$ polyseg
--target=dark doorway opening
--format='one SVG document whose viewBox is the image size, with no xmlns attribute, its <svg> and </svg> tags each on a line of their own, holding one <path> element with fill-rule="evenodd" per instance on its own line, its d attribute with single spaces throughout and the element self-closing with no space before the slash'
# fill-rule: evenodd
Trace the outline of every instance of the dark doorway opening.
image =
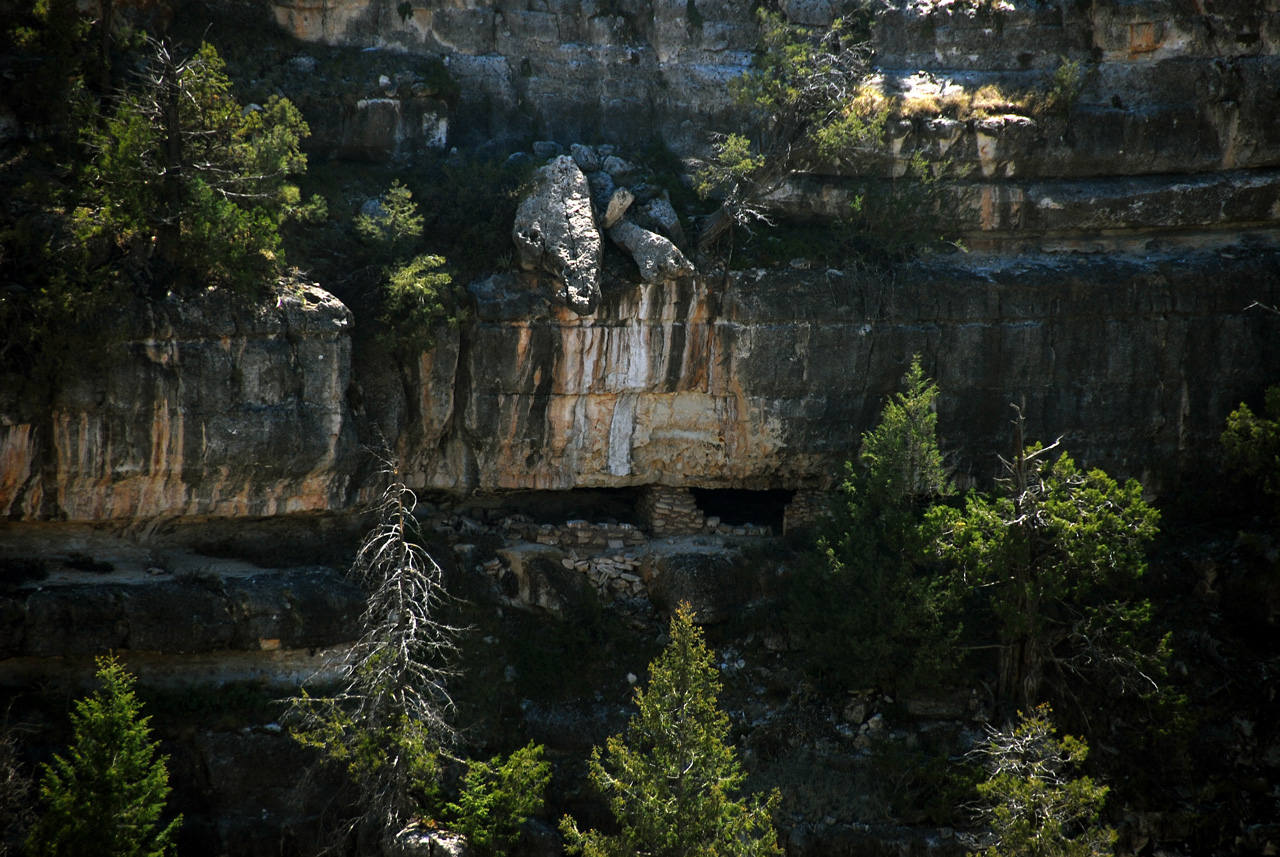
<svg viewBox="0 0 1280 857">
<path fill-rule="evenodd" d="M 774 534 L 782 531 L 785 509 L 796 493 L 791 490 L 778 489 L 760 490 L 728 489 L 706 489 L 692 488 L 691 492 L 701 511 L 708 516 L 719 517 L 724 524 L 735 526 L 750 524 L 773 527 Z"/>
<path fill-rule="evenodd" d="M 540 524 L 562 524 L 568 520 L 579 519 L 597 523 L 611 522 L 639 524 L 635 511 L 638 498 L 638 489 L 623 488 L 619 489 L 575 489 L 567 491 L 539 491 L 515 492 L 497 495 L 476 495 L 458 504 L 458 511 L 469 514 L 479 520 L 496 520 L 515 513 L 521 514 Z"/>
</svg>

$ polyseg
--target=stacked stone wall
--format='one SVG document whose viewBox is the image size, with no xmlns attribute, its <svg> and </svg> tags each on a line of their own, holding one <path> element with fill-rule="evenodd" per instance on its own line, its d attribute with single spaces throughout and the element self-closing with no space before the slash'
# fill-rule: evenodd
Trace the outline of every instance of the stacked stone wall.
<svg viewBox="0 0 1280 857">
<path fill-rule="evenodd" d="M 786 534 L 814 527 L 820 518 L 829 514 L 831 496 L 828 492 L 810 491 L 797 491 L 784 511 L 783 533 Z"/>
<path fill-rule="evenodd" d="M 655 536 L 696 534 L 703 532 L 707 520 L 688 489 L 661 485 L 653 485 L 645 488 L 637 508 L 638 514 Z"/>
<path fill-rule="evenodd" d="M 578 552 L 598 552 L 642 545 L 647 540 L 644 532 L 634 525 L 627 523 L 593 523 L 583 520 L 570 520 L 561 525 L 539 524 L 517 516 L 503 520 L 501 527 L 507 534 L 529 542 L 572 549 Z"/>
</svg>

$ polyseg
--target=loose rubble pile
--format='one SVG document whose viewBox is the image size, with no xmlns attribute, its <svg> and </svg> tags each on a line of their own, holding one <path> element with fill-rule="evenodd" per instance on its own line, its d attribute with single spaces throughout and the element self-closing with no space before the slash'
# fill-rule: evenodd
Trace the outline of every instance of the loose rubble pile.
<svg viewBox="0 0 1280 857">
<path fill-rule="evenodd" d="M 598 594 L 605 599 L 647 597 L 647 590 L 644 579 L 636 572 L 641 566 L 641 560 L 618 554 L 610 556 L 600 556 L 576 560 L 565 558 L 562 562 L 564 566 L 585 573 Z"/>
<path fill-rule="evenodd" d="M 659 578 L 672 563 L 658 558 L 658 554 L 717 551 L 717 543 L 728 555 L 736 549 L 721 537 L 761 538 L 774 535 L 771 527 L 751 524 L 729 525 L 717 517 L 702 514 L 688 490 L 656 486 L 644 492 L 636 510 L 645 526 L 608 519 L 597 523 L 575 518 L 558 525 L 538 523 L 522 513 L 489 518 L 483 509 L 473 509 L 471 515 L 451 514 L 430 509 L 433 530 L 451 543 L 460 565 L 484 571 L 511 604 L 559 613 L 571 602 L 573 589 L 588 585 L 606 603 L 652 598 L 651 585 L 663 589 Z M 719 543 L 696 537 L 688 546 L 676 536 L 719 537 Z M 486 560 L 482 544 L 503 544 Z"/>
</svg>

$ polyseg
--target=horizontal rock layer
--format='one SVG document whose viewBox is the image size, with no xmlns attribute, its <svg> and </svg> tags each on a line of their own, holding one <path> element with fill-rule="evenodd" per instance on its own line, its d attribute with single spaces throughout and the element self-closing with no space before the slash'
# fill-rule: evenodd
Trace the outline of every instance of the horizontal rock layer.
<svg viewBox="0 0 1280 857">
<path fill-rule="evenodd" d="M 824 488 L 836 479 L 916 353 L 941 387 L 940 430 L 959 467 L 983 478 L 994 475 L 996 453 L 1007 450 L 1009 405 L 1025 398 L 1031 436 L 1051 440 L 1061 434 L 1075 457 L 1170 489 L 1169 478 L 1215 465 L 1224 416 L 1243 399 L 1256 399 L 1275 378 L 1280 329 L 1276 316 L 1249 304 L 1280 305 L 1280 252 L 1245 246 L 1181 257 L 1047 257 L 1000 261 L 955 257 L 955 264 L 916 264 L 889 275 L 852 271 L 757 270 L 647 284 L 607 283 L 596 314 L 582 317 L 553 302 L 554 285 L 535 274 L 498 274 L 471 287 L 478 311 L 471 323 L 442 335 L 402 385 L 394 365 L 364 365 L 362 414 L 385 427 L 412 486 L 453 493 L 667 485 L 748 488 Z M 137 329 L 147 338 L 113 344 L 114 357 L 57 395 L 45 418 L 0 422 L 0 507 L 10 519 L 83 521 L 269 515 L 348 509 L 373 487 L 362 482 L 354 416 L 346 401 L 352 371 L 346 309 L 319 291 L 235 322 L 201 303 Z"/>
<path fill-rule="evenodd" d="M 749 271 L 721 280 L 689 280 L 612 289 L 595 317 L 579 318 L 538 299 L 529 278 L 498 276 L 476 287 L 479 315 L 465 335 L 456 390 L 454 428 L 429 454 L 416 455 L 410 477 L 425 486 L 456 492 L 659 484 L 763 489 L 830 486 L 916 353 L 944 390 L 938 407 L 945 447 L 960 451 L 959 464 L 985 478 L 1008 443 L 1009 404 L 1026 400 L 1030 432 L 1048 440 L 1064 434 L 1067 448 L 1083 461 L 1157 481 L 1216 461 L 1217 440 L 1227 411 L 1275 379 L 1270 360 L 1280 336 L 1275 316 L 1245 306 L 1280 301 L 1275 252 L 1260 251 L 1237 258 L 1207 253 L 1193 258 L 1025 260 L 951 268 L 921 265 L 892 278 L 841 272 Z"/>
<path fill-rule="evenodd" d="M 1280 10 L 1272 3 L 1237 0 L 1203 3 L 1138 0 L 1121 4 L 1082 4 L 1060 0 L 1008 3 L 942 3 L 931 0 L 876 0 L 871 9 L 876 71 L 871 88 L 900 101 L 882 153 L 841 169 L 874 177 L 900 175 L 915 152 L 966 173 L 959 228 L 969 245 L 983 250 L 1093 248 L 1090 225 L 1065 222 L 1065 235 L 1015 213 L 1035 210 L 1046 183 L 1086 180 L 1104 185 L 1079 191 L 1125 208 L 1160 209 L 1156 232 L 1181 239 L 1202 230 L 1277 228 L 1280 210 L 1224 198 L 1208 218 L 1195 194 L 1197 182 L 1271 189 L 1280 150 Z M 656 137 L 681 155 L 708 154 L 711 135 L 746 128 L 751 117 L 732 101 L 730 82 L 748 69 L 760 34 L 750 4 L 713 0 L 628 0 L 608 5 L 589 0 L 483 0 L 460 7 L 444 0 L 418 0 L 401 9 L 388 0 L 272 0 L 276 22 L 301 39 L 443 57 L 462 90 L 449 129 L 449 144 L 516 143 L 538 135 L 566 143 L 598 139 L 637 148 Z M 824 27 L 841 10 L 828 0 L 795 0 L 781 5 L 793 22 Z M 385 151 L 404 149 L 404 129 L 396 123 L 364 122 L 359 133 L 368 136 L 386 124 Z M 1157 201 L 1116 183 L 1135 176 L 1163 186 Z M 1065 62 L 1079 63 L 1080 80 L 1064 87 L 1054 76 Z"/>
<path fill-rule="evenodd" d="M 405 477 L 415 487 L 457 493 L 662 485 L 749 488 L 824 488 L 836 479 L 916 353 L 941 386 L 940 429 L 959 466 L 983 479 L 994 474 L 996 453 L 1007 450 L 1009 404 L 1025 400 L 1031 436 L 1048 440 L 1061 435 L 1076 458 L 1170 488 L 1169 478 L 1215 465 L 1224 416 L 1243 399 L 1256 399 L 1275 376 L 1280 330 L 1276 316 L 1249 304 L 1280 305 L 1280 252 L 1246 246 L 1182 257 L 1071 257 L 919 264 L 888 275 L 851 271 L 758 270 L 648 284 L 607 283 L 597 313 L 582 318 L 553 302 L 554 285 L 535 274 L 498 274 L 471 287 L 478 308 L 473 322 L 447 333 L 401 385 L 393 365 L 367 364 L 362 412 L 391 431 Z M 148 338 L 111 346 L 118 357 L 59 394 L 46 419 L 0 423 L 0 507 L 10 519 L 92 521 L 203 516 L 229 517 L 347 509 L 372 487 L 361 482 L 353 413 L 346 403 L 351 351 L 342 306 L 318 291 L 235 324 L 198 304 L 144 331 Z"/>
<path fill-rule="evenodd" d="M 172 579 L 140 579 L 119 583 L 109 576 L 103 582 L 79 581 L 24 589 L 0 597 L 0 612 L 7 618 L 0 639 L 0 680 L 16 668 L 11 658 L 77 658 L 110 651 L 155 652 L 170 655 L 235 652 L 274 652 L 331 646 L 349 639 L 365 605 L 361 590 L 330 569 L 293 569 L 233 575 L 211 573 L 179 575 Z"/>
</svg>

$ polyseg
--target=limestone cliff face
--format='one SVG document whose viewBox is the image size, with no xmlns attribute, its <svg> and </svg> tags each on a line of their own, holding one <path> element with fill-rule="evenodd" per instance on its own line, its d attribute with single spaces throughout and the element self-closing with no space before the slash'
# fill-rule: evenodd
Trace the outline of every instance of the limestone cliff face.
<svg viewBox="0 0 1280 857">
<path fill-rule="evenodd" d="M 1280 216 L 1274 202 L 1280 189 L 1280 14 L 1271 3 L 1237 0 L 1208 3 L 1156 0 L 1093 4 L 1062 0 L 979 3 L 875 0 L 874 11 L 875 90 L 906 103 L 890 127 L 883 156 L 866 159 L 856 172 L 885 180 L 900 173 L 914 153 L 970 171 L 953 205 L 969 246 L 980 249 L 1140 247 L 1154 238 L 1200 243 L 1249 229 L 1275 237 Z M 545 136 L 566 143 L 597 139 L 635 147 L 656 137 L 681 154 L 706 152 L 711 132 L 739 131 L 747 116 L 733 104 L 727 83 L 748 68 L 759 35 L 750 4 L 715 0 L 629 0 L 606 4 L 588 0 L 481 0 L 461 5 L 443 0 L 416 0 L 407 12 L 391 0 L 272 0 L 277 23 L 303 39 L 443 56 L 463 92 L 450 132 L 452 145 Z M 773 202 L 792 213 L 829 215 L 843 210 L 853 192 L 848 179 L 818 174 L 781 191 Z M 839 13 L 840 4 L 823 0 L 787 0 L 780 5 L 792 22 L 822 26 Z M 1063 62 L 1078 62 L 1083 76 L 1049 108 L 1044 101 Z M 988 105 L 975 111 L 946 108 L 976 97 Z M 1041 110 L 1028 106 L 1026 95 L 1041 98 Z"/>
<path fill-rule="evenodd" d="M 1060 436 L 1075 458 L 1168 490 L 1179 476 L 1214 464 L 1218 437 L 1229 409 L 1274 381 L 1280 329 L 1273 314 L 1243 309 L 1253 302 L 1280 304 L 1280 253 L 1259 250 L 1159 258 L 1025 259 L 911 266 L 892 278 L 840 271 L 757 270 L 648 284 L 607 283 L 596 314 L 582 317 L 553 301 L 554 285 L 533 274 L 498 274 L 473 286 L 478 315 L 423 356 L 409 383 L 384 383 L 395 367 L 371 365 L 363 408 L 380 425 L 398 427 L 392 439 L 411 485 L 453 493 L 665 485 L 697 487 L 826 488 L 836 480 L 916 353 L 941 387 L 940 430 L 960 469 L 988 478 L 1009 442 L 1009 404 L 1025 401 L 1030 433 L 1048 441 Z M 0 427 L 0 507 L 8 518 L 98 521 L 205 516 L 241 517 L 349 509 L 360 497 L 355 430 L 345 397 L 352 373 L 347 311 L 314 288 L 233 324 L 227 306 L 208 301 L 134 320 L 140 338 L 113 346 L 109 364 L 91 369 L 57 396 L 48 420 Z"/>
<path fill-rule="evenodd" d="M 274 307 L 237 309 L 215 297 L 158 305 L 127 319 L 102 363 L 83 367 L 42 406 L 21 411 L 0 392 L 0 515 L 13 519 L 108 521 L 197 516 L 236 517 L 348 509 L 362 496 L 355 417 L 380 426 L 414 485 L 453 492 L 624 486 L 823 487 L 835 479 L 915 352 L 942 386 L 941 425 L 962 466 L 984 475 L 1007 442 L 1008 404 L 1026 397 L 1032 432 L 1049 440 L 1063 433 L 1069 449 L 1085 462 L 1155 479 L 1205 466 L 1228 409 L 1275 381 L 1276 317 L 1243 308 L 1256 301 L 1277 305 L 1280 262 L 1264 239 L 1280 238 L 1280 10 L 1251 0 L 973 3 L 879 0 L 875 7 L 876 87 L 907 105 L 882 154 L 847 176 L 814 171 L 780 190 L 770 202 L 796 216 L 837 214 L 861 181 L 890 181 L 913 151 L 971 168 L 951 206 L 971 248 L 1036 252 L 1027 259 L 968 256 L 948 267 L 917 265 L 885 278 L 848 271 L 711 273 L 638 285 L 605 279 L 599 300 L 579 316 L 549 300 L 555 288 L 535 274 L 500 274 L 472 286 L 476 318 L 461 330 L 445 332 L 403 379 L 398 368 L 371 358 L 353 369 L 349 311 L 317 288 L 286 295 Z M 758 33 L 749 4 L 724 0 L 483 0 L 462 5 L 433 0 L 273 0 L 275 20 L 303 39 L 443 56 L 462 89 L 450 143 L 547 135 L 566 143 L 596 138 L 638 145 L 657 135 L 685 154 L 704 147 L 708 132 L 742 126 L 726 83 L 747 68 Z M 947 117 L 927 107 L 992 86 L 1007 94 L 1048 91 L 1064 56 L 1087 70 L 1068 109 Z M 839 5 L 821 0 L 787 0 L 782 5 L 792 21 L 826 25 Z M 432 93 L 399 82 L 386 88 L 386 111 Z M 404 125 L 388 122 L 383 134 L 393 155 Z M 325 124 L 339 154 L 350 127 Z M 1046 250 L 1086 250 L 1097 255 L 1044 256 Z M 280 58 L 309 69 L 314 57 Z"/>
<path fill-rule="evenodd" d="M 412 477 L 424 486 L 456 492 L 665 484 L 702 487 L 789 488 L 831 486 L 916 353 L 941 386 L 940 427 L 961 468 L 987 478 L 1009 442 L 1010 403 L 1025 401 L 1031 433 L 1048 441 L 1060 435 L 1077 459 L 1167 488 L 1179 472 L 1199 470 L 1212 462 L 1226 412 L 1273 380 L 1280 330 L 1272 315 L 1242 308 L 1280 299 L 1276 253 L 1260 252 L 1240 258 L 1207 254 L 1179 259 L 1019 260 L 950 267 L 916 265 L 893 281 L 852 272 L 771 270 L 608 289 L 596 316 L 581 318 L 541 298 L 532 276 L 499 275 L 475 286 L 479 315 L 462 337 L 456 378 L 434 376 L 421 398 L 453 404 L 448 432 L 427 432 L 432 445 L 406 447 Z"/>
<path fill-rule="evenodd" d="M 0 515 L 13 519 L 105 521 L 184 516 L 254 516 L 340 508 L 346 505 L 355 443 L 346 397 L 351 375 L 350 313 L 342 303 L 318 288 L 306 287 L 281 295 L 274 305 L 243 307 L 215 294 L 182 302 L 141 305 L 130 311 L 105 353 L 91 365 L 78 366 L 44 409 L 28 419 L 11 412 L 0 418 Z"/>
</svg>

